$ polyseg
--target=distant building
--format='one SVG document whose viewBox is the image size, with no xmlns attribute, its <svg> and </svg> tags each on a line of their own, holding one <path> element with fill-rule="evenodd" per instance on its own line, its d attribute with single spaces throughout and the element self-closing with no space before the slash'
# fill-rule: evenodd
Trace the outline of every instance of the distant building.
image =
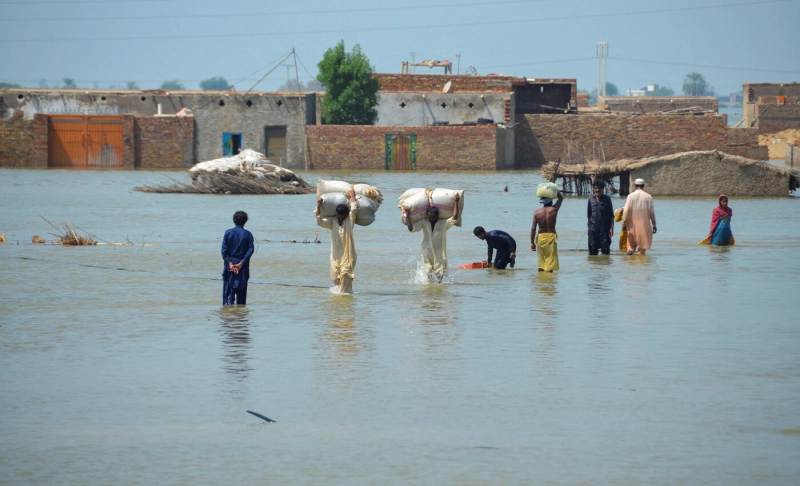
<svg viewBox="0 0 800 486">
<path fill-rule="evenodd" d="M 756 127 L 760 133 L 775 133 L 788 129 L 800 129 L 800 104 L 798 100 L 800 96 L 800 83 L 744 83 L 743 88 L 743 98 L 742 102 L 743 120 L 743 127 Z"/>
<path fill-rule="evenodd" d="M 1 160 L 4 165 L 150 168 L 167 167 L 190 167 L 195 163 L 237 153 L 241 149 L 250 148 L 263 153 L 275 164 L 294 169 L 305 167 L 304 125 L 316 122 L 315 93 L 285 93 L 205 91 L 44 89 L 7 88 L 0 90 L 0 117 L 33 135 L 27 143 L 7 148 L 5 152 L 17 154 L 13 165 Z"/>
</svg>

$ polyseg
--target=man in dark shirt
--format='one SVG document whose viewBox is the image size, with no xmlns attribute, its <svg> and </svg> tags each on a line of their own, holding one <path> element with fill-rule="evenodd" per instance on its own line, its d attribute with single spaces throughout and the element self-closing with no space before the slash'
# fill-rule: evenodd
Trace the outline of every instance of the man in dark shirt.
<svg viewBox="0 0 800 486">
<path fill-rule="evenodd" d="M 516 251 L 516 242 L 510 235 L 505 232 L 498 230 L 494 230 L 486 232 L 482 226 L 477 226 L 473 232 L 476 237 L 487 242 L 488 248 L 488 263 L 492 264 L 493 249 L 497 250 L 496 258 L 494 264 L 494 268 L 499 269 L 505 269 L 508 264 L 512 269 L 515 263 Z"/>
<path fill-rule="evenodd" d="M 237 211 L 233 217 L 234 227 L 225 232 L 222 243 L 221 252 L 224 263 L 222 276 L 223 280 L 223 305 L 246 304 L 247 284 L 249 277 L 249 262 L 254 250 L 254 239 L 252 235 L 244 226 L 248 219 L 247 213 L 243 211 Z"/>
<path fill-rule="evenodd" d="M 590 255 L 597 255 L 598 251 L 607 256 L 610 252 L 611 237 L 613 237 L 614 225 L 614 221 L 613 206 L 610 197 L 604 194 L 605 184 L 603 181 L 597 180 L 593 184 L 594 194 L 589 197 L 587 209 L 588 245 Z"/>
</svg>

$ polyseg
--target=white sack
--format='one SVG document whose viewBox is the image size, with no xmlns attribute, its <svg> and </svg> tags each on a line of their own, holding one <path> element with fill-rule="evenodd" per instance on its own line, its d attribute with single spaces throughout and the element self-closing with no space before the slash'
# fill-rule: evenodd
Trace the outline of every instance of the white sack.
<svg viewBox="0 0 800 486">
<path fill-rule="evenodd" d="M 340 193 L 347 194 L 352 188 L 356 195 L 362 195 L 372 199 L 376 206 L 377 211 L 384 199 L 381 191 L 376 187 L 365 184 L 356 184 L 352 185 L 344 181 L 331 181 L 319 179 L 317 182 L 317 197 L 330 193 Z"/>
<path fill-rule="evenodd" d="M 463 211 L 464 201 L 464 190 L 436 189 L 410 189 L 403 193 L 400 198 L 400 207 L 408 206 L 410 211 L 409 215 L 401 215 L 401 220 L 405 225 L 405 218 L 410 216 L 412 224 L 427 217 L 427 208 L 432 206 L 439 208 L 439 218 L 446 219 L 452 217 L 454 208 L 454 200 L 457 193 L 460 197 L 459 204 L 459 216 L 455 223 L 456 226 L 461 226 L 461 216 Z"/>
<path fill-rule="evenodd" d="M 358 207 L 355 224 L 362 226 L 367 226 L 373 223 L 375 219 L 375 213 L 377 210 L 377 205 L 375 201 L 365 196 L 357 195 L 356 200 Z M 320 217 L 327 218 L 336 218 L 336 207 L 340 204 L 345 204 L 349 207 L 349 198 L 343 194 L 334 192 L 320 196 L 323 200 L 320 209 Z"/>
</svg>

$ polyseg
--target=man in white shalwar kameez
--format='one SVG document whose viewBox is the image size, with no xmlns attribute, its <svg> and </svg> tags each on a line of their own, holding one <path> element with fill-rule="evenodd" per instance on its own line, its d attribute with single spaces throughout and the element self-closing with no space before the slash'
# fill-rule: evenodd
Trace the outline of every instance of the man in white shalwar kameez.
<svg viewBox="0 0 800 486">
<path fill-rule="evenodd" d="M 653 236 L 657 231 L 655 214 L 653 204 L 653 199 L 651 195 L 644 191 L 645 183 L 643 179 L 636 179 L 634 182 L 636 190 L 627 197 L 623 212 L 623 227 L 627 229 L 628 233 L 627 242 L 627 254 L 631 255 L 638 249 L 638 254 L 642 255 L 646 255 L 646 250 L 651 248 Z"/>
<path fill-rule="evenodd" d="M 352 189 L 348 194 L 350 198 L 350 205 L 339 204 L 336 209 L 336 217 L 326 218 L 320 218 L 320 208 L 323 201 L 321 197 L 317 199 L 316 220 L 318 226 L 331 230 L 330 275 L 332 281 L 338 288 L 339 293 L 346 294 L 352 294 L 352 283 L 355 275 L 354 271 L 357 258 L 353 236 L 353 231 L 357 210 L 357 205 L 354 192 Z"/>
<path fill-rule="evenodd" d="M 430 282 L 438 281 L 440 284 L 448 271 L 446 251 L 446 232 L 457 222 L 459 215 L 459 195 L 455 195 L 453 216 L 444 222 L 439 219 L 439 209 L 435 207 L 429 207 L 427 211 L 427 218 L 412 223 L 409 216 L 405 220 L 410 232 L 423 232 L 423 238 L 421 249 L 423 264 Z M 405 214 L 410 215 L 409 207 L 404 207 Z"/>
</svg>

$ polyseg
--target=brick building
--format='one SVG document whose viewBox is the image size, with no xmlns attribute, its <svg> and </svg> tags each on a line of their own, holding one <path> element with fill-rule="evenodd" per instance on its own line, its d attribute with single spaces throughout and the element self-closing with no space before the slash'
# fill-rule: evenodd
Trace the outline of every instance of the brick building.
<svg viewBox="0 0 800 486">
<path fill-rule="evenodd" d="M 743 127 L 756 127 L 760 133 L 775 133 L 788 129 L 800 129 L 800 83 L 743 83 Z"/>
<path fill-rule="evenodd" d="M 0 166 L 45 166 L 76 165 L 86 167 L 183 168 L 248 147 L 264 153 L 273 161 L 291 169 L 495 170 L 535 168 L 563 156 L 567 143 L 601 146 L 606 159 L 658 156 L 693 150 L 714 150 L 766 161 L 766 148 L 758 146 L 758 128 L 728 128 L 726 117 L 710 113 L 698 115 L 663 114 L 665 101 L 658 98 L 638 98 L 637 111 L 580 112 L 576 80 L 484 76 L 376 74 L 381 83 L 377 125 L 362 127 L 321 125 L 321 93 L 246 93 L 195 91 L 133 91 L 0 89 Z M 685 104 L 700 104 L 716 112 L 716 102 L 694 97 Z M 667 108 L 681 107 L 683 97 L 676 97 Z M 795 97 L 784 100 L 796 104 Z"/>
<path fill-rule="evenodd" d="M 719 104 L 717 98 L 708 96 L 674 96 L 670 97 L 640 96 L 635 97 L 627 96 L 612 96 L 604 97 L 600 96 L 598 100 L 598 109 L 613 113 L 626 113 L 635 114 L 658 113 L 666 114 L 689 110 L 694 108 L 717 113 Z"/>
<path fill-rule="evenodd" d="M 277 164 L 290 168 L 306 167 L 304 137 L 306 124 L 316 122 L 315 93 L 241 93 L 206 91 L 109 91 L 103 90 L 6 88 L 0 91 L 0 166 L 67 166 L 143 168 L 187 168 L 198 162 L 233 154 L 240 149 L 249 148 L 265 153 Z"/>
</svg>

